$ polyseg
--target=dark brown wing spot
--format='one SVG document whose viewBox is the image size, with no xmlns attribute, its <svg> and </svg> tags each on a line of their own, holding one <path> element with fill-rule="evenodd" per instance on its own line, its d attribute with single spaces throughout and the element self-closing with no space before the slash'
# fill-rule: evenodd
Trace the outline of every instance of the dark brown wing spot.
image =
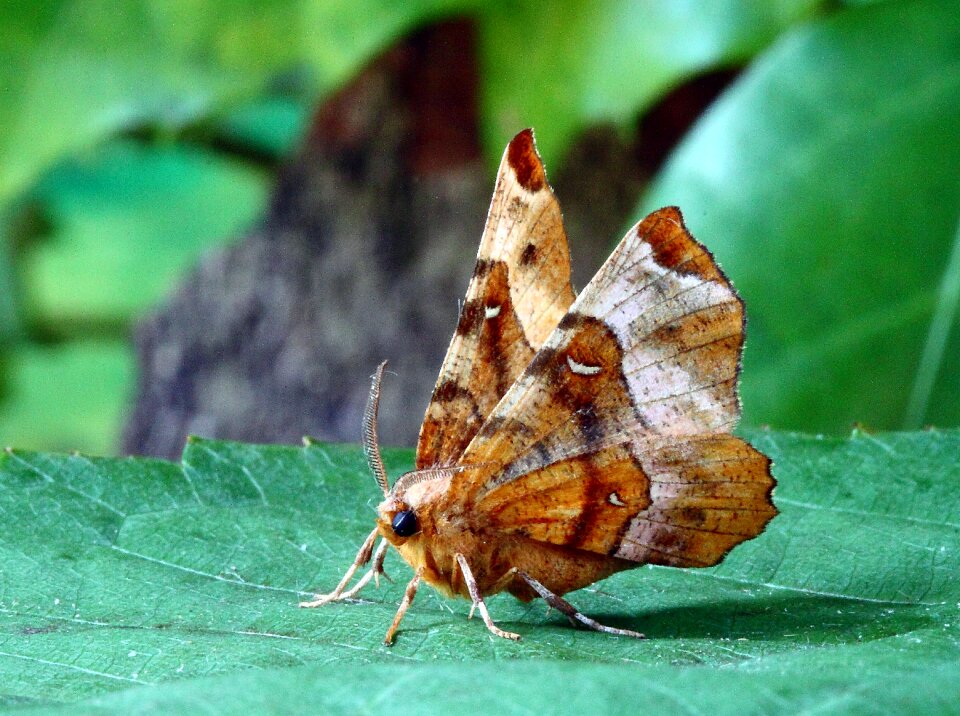
<svg viewBox="0 0 960 716">
<path fill-rule="evenodd" d="M 558 325 L 558 328 L 565 330 L 575 329 L 584 325 L 588 320 L 588 318 L 582 314 L 576 312 L 570 311 L 563 317 Z"/>
<path fill-rule="evenodd" d="M 569 545 L 578 547 L 582 546 L 597 522 L 597 512 L 602 506 L 607 489 L 591 464 L 583 477 L 584 483 L 582 510 L 573 526 L 567 541 Z"/>
<path fill-rule="evenodd" d="M 465 397 L 471 397 L 469 391 L 457 384 L 455 381 L 447 380 L 437 386 L 434 392 L 433 400 L 437 402 L 449 402 L 455 399 Z"/>
<path fill-rule="evenodd" d="M 515 174 L 518 182 L 523 188 L 532 193 L 543 189 L 546 184 L 546 178 L 542 163 L 535 147 L 532 130 L 525 129 L 514 137 L 508 148 L 508 162 Z"/>
<path fill-rule="evenodd" d="M 485 422 L 478 434 L 479 436 L 489 438 L 501 431 L 506 419 L 501 416 L 490 416 Z"/>
<path fill-rule="evenodd" d="M 538 351 L 526 370 L 529 375 L 536 377 L 541 376 L 545 376 L 553 370 L 556 363 L 557 352 L 555 348 L 543 347 Z"/>
<path fill-rule="evenodd" d="M 729 283 L 718 267 L 712 255 L 705 247 L 695 240 L 685 227 L 681 213 L 677 207 L 666 207 L 648 215 L 637 227 L 637 236 L 650 245 L 657 263 L 664 267 L 686 275 L 695 275 L 705 280 Z"/>
<path fill-rule="evenodd" d="M 492 270 L 493 266 L 496 262 L 486 259 L 477 259 L 474 271 L 474 278 L 483 278 Z"/>
<path fill-rule="evenodd" d="M 456 334 L 462 336 L 472 335 L 478 332 L 484 319 L 485 311 L 484 305 L 480 302 L 474 300 L 466 302 L 461 310 L 460 318 L 456 330 Z"/>
<path fill-rule="evenodd" d="M 605 432 L 603 427 L 592 408 L 582 408 L 575 413 L 575 418 L 577 422 L 580 434 L 585 443 L 591 451 L 595 450 L 599 441 L 604 437 Z"/>
<path fill-rule="evenodd" d="M 679 553 L 685 551 L 686 547 L 686 541 L 678 531 L 668 529 L 664 529 L 656 532 L 651 546 L 659 551 L 667 553 Z"/>
<path fill-rule="evenodd" d="M 502 431 L 516 435 L 522 439 L 528 438 L 534 434 L 533 429 L 525 423 L 511 419 L 509 420 L 501 416 L 491 416 L 486 420 L 478 434 L 482 437 L 489 438 Z"/>
<path fill-rule="evenodd" d="M 520 265 L 526 266 L 535 262 L 538 257 L 538 249 L 534 244 L 528 243 L 521 254 L 520 259 Z"/>
<path fill-rule="evenodd" d="M 707 513 L 700 507 L 687 506 L 681 509 L 680 514 L 684 524 L 691 527 L 702 526 L 705 522 L 707 518 Z"/>
<path fill-rule="evenodd" d="M 518 222 L 524 218 L 529 206 L 528 202 L 524 201 L 520 196 L 514 196 L 508 205 L 506 210 L 508 218 L 514 222 Z"/>
</svg>

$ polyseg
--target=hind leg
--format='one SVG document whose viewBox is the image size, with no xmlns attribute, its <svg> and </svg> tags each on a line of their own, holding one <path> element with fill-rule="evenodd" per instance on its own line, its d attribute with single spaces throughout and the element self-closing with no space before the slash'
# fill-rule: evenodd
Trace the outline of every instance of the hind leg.
<svg viewBox="0 0 960 716">
<path fill-rule="evenodd" d="M 645 635 L 635 631 L 606 626 L 583 614 L 569 602 L 552 592 L 537 580 L 522 571 L 518 571 L 518 575 L 541 597 L 552 607 L 563 613 L 574 626 L 582 626 L 592 630 L 615 635 L 644 639 Z"/>
</svg>

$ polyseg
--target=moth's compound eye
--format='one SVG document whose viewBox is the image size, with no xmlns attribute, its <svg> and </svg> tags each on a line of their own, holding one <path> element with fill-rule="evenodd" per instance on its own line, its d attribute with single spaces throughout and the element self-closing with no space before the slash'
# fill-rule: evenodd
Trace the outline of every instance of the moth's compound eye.
<svg viewBox="0 0 960 716">
<path fill-rule="evenodd" d="M 419 528 L 417 518 L 415 514 L 412 510 L 404 510 L 396 514 L 393 519 L 391 525 L 393 530 L 398 537 L 407 537 L 416 533 Z"/>
</svg>

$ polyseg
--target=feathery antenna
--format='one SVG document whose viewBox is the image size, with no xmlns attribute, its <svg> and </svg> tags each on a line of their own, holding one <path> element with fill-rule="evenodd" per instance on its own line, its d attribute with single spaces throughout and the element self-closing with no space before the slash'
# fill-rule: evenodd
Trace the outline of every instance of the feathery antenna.
<svg viewBox="0 0 960 716">
<path fill-rule="evenodd" d="M 393 487 L 393 494 L 397 497 L 402 496 L 404 490 L 411 486 L 425 481 L 449 477 L 475 466 L 461 466 L 430 468 L 424 470 L 409 472 L 401 476 L 395 483 Z"/>
<path fill-rule="evenodd" d="M 381 382 L 387 361 L 383 361 L 372 376 L 370 395 L 363 415 L 362 426 L 362 436 L 363 448 L 369 467 L 386 497 L 389 493 L 389 488 L 386 471 L 381 456 L 378 440 L 377 420 Z"/>
</svg>

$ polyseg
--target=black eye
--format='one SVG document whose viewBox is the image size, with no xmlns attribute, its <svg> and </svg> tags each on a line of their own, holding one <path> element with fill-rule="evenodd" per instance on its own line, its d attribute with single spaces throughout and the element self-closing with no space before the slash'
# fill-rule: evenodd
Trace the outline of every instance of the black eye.
<svg viewBox="0 0 960 716">
<path fill-rule="evenodd" d="M 396 535 L 402 537 L 407 537 L 415 534 L 418 530 L 418 522 L 415 513 L 411 510 L 404 510 L 396 514 L 393 519 L 391 525 Z"/>
</svg>

